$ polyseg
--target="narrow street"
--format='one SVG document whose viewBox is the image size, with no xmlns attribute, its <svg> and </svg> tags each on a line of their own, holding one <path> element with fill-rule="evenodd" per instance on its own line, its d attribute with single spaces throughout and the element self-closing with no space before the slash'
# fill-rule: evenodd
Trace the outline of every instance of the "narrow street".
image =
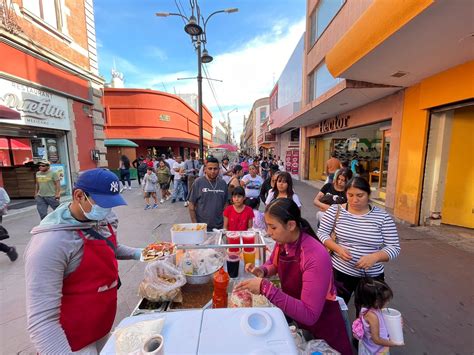
<svg viewBox="0 0 474 355">
<path fill-rule="evenodd" d="M 474 267 L 473 256 L 473 231 L 445 228 L 441 230 L 436 229 L 414 228 L 399 224 L 402 250 L 399 260 L 389 263 L 386 269 L 387 281 L 394 290 L 395 297 L 390 306 L 401 311 L 404 319 L 406 345 L 398 349 L 392 348 L 392 354 L 471 354 L 473 347 L 473 294 L 472 271 Z M 2 276 L 0 283 L 0 332 L 1 354 L 35 354 L 28 336 L 26 328 L 25 303 L 24 264 L 22 257 L 12 264 L 4 255 L 0 260 Z M 129 206 L 115 209 L 121 221 L 119 227 L 119 240 L 124 244 L 135 246 L 144 246 L 157 238 L 168 239 L 170 224 L 189 221 L 187 210 L 182 203 L 171 204 L 169 201 L 156 210 L 143 211 L 143 200 L 138 188 L 123 193 L 129 204 Z M 138 301 L 137 288 L 143 274 L 144 264 L 133 261 L 119 261 L 122 284 L 119 294 L 119 300 L 116 324 L 131 313 Z M 6 242 L 17 247 L 21 256 L 29 239 L 29 230 L 40 221 L 35 208 L 30 210 L 6 217 L 3 223 L 13 237 Z M 315 210 L 312 206 L 312 200 L 318 190 L 302 182 L 295 182 L 296 190 L 303 204 L 303 215 L 313 223 Z"/>
</svg>

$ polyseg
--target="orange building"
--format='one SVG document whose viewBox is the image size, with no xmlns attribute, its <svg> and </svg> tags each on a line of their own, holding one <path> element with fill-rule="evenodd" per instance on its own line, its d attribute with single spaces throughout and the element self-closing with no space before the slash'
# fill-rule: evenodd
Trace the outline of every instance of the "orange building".
<svg viewBox="0 0 474 355">
<path fill-rule="evenodd" d="M 113 88 L 106 88 L 104 94 L 104 102 L 106 117 L 106 129 L 105 134 L 108 139 L 127 139 L 132 140 L 140 146 L 136 148 L 137 155 L 158 155 L 171 153 L 185 157 L 192 151 L 198 152 L 199 146 L 199 122 L 197 112 L 182 99 L 178 96 L 159 91 L 143 89 Z M 212 115 L 205 106 L 203 112 L 204 127 L 203 128 L 205 149 L 212 144 Z"/>
<path fill-rule="evenodd" d="M 36 162 L 46 158 L 52 163 L 51 168 L 63 174 L 61 182 L 62 192 L 67 195 L 71 192 L 72 181 L 79 171 L 107 165 L 105 158 L 103 109 L 101 101 L 103 80 L 98 74 L 93 4 L 91 0 L 33 1 L 4 1 L 0 9 L 0 119 L 0 182 L 12 198 L 29 198 L 34 196 Z M 7 117 L 1 112 L 10 112 L 17 117 Z"/>
</svg>

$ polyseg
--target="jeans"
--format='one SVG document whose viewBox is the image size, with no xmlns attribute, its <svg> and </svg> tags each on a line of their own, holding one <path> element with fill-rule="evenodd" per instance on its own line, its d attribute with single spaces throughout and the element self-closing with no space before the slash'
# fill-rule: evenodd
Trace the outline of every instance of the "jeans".
<svg viewBox="0 0 474 355">
<path fill-rule="evenodd" d="M 54 197 L 43 197 L 38 195 L 35 199 L 36 200 L 37 208 L 41 221 L 48 213 L 48 206 L 49 206 L 54 210 L 59 206 L 60 202 Z"/>
<path fill-rule="evenodd" d="M 122 186 L 125 187 L 125 181 L 127 181 L 129 187 L 131 186 L 130 175 L 130 170 L 128 169 L 120 169 L 120 179 L 122 183 Z"/>
<path fill-rule="evenodd" d="M 176 178 L 174 180 L 174 187 L 173 191 L 172 196 L 171 195 L 172 200 L 181 199 L 185 200 L 185 197 L 184 192 L 185 194 L 184 186 L 184 182 L 180 180 L 182 179 Z"/>
<path fill-rule="evenodd" d="M 197 179 L 197 176 L 188 176 L 187 181 L 187 187 L 186 200 L 189 200 L 189 196 L 191 192 L 191 190 L 195 180 Z"/>
</svg>

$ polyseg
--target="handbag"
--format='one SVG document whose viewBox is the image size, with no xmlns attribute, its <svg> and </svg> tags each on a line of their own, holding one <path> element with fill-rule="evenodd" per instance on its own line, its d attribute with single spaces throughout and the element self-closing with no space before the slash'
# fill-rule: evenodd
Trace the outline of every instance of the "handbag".
<svg viewBox="0 0 474 355">
<path fill-rule="evenodd" d="M 9 238 L 9 234 L 7 230 L 2 226 L 0 224 L 0 240 L 8 239 Z"/>
<path fill-rule="evenodd" d="M 332 230 L 330 234 L 331 239 L 335 242 L 337 237 L 335 229 L 336 229 L 336 225 L 339 218 L 340 212 L 340 206 L 338 203 L 337 208 L 337 212 L 335 218 L 335 219 Z"/>
</svg>

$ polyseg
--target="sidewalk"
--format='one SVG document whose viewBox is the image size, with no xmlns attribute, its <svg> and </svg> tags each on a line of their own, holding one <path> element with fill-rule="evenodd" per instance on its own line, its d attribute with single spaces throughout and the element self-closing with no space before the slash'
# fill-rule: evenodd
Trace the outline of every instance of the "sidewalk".
<svg viewBox="0 0 474 355">
<path fill-rule="evenodd" d="M 398 224 L 402 249 L 400 257 L 386 266 L 387 281 L 394 290 L 395 297 L 390 306 L 403 312 L 405 326 L 405 347 L 392 350 L 392 354 L 473 354 L 473 291 L 472 272 L 474 268 L 473 251 L 469 246 L 473 244 L 474 238 L 472 231 L 450 227 L 435 228 L 415 227 Z M 3 276 L 0 281 L 0 354 L 35 354 L 26 330 L 24 269 L 22 256 L 12 264 L 5 255 L 0 255 L 0 266 Z M 144 204 L 140 190 L 135 187 L 131 191 L 125 190 L 124 195 L 130 205 L 115 209 L 120 219 L 118 236 L 121 243 L 132 246 L 143 247 L 156 239 L 169 240 L 169 228 L 175 223 L 190 221 L 188 211 L 181 201 L 171 205 L 170 200 L 157 209 L 144 211 Z M 122 284 L 118 297 L 119 301 L 116 319 L 116 324 L 125 317 L 129 316 L 138 301 L 137 288 L 143 276 L 144 264 L 134 261 L 119 261 Z M 36 210 L 30 208 L 25 211 L 4 217 L 4 224 L 12 236 L 6 243 L 16 246 L 21 256 L 30 237 L 29 232 L 40 221 Z M 303 204 L 303 216 L 314 224 L 316 209 L 311 205 L 318 189 L 303 182 L 295 182 L 295 188 Z"/>
</svg>

